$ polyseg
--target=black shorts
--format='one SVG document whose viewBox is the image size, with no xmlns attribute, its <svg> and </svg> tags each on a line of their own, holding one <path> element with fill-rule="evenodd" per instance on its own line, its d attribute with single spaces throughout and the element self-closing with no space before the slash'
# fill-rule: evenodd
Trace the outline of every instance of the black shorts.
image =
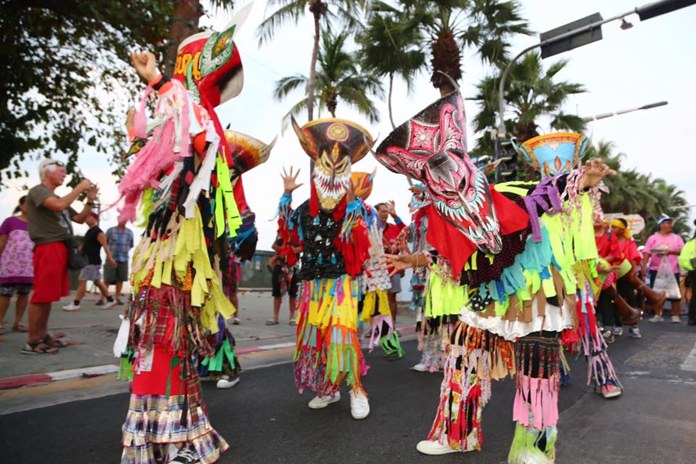
<svg viewBox="0 0 696 464">
<path fill-rule="evenodd" d="M 281 266 L 277 265 L 273 267 L 272 276 L 272 297 L 282 297 L 285 292 L 281 292 L 281 279 L 282 273 Z M 297 273 L 295 269 L 293 269 L 290 283 L 288 286 L 287 291 L 288 295 L 292 298 L 296 298 L 298 291 L 298 282 Z"/>
</svg>

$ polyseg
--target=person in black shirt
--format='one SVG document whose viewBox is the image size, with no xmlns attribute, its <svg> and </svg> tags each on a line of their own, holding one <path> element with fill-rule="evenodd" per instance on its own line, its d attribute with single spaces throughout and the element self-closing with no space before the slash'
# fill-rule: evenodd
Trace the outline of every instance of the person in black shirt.
<svg viewBox="0 0 696 464">
<path fill-rule="evenodd" d="M 80 272 L 77 292 L 74 301 L 70 304 L 63 307 L 65 311 L 80 311 L 80 302 L 86 292 L 87 281 L 93 281 L 98 288 L 101 294 L 102 300 L 107 300 L 103 309 L 109 309 L 116 306 L 117 302 L 113 297 L 108 295 L 108 288 L 103 281 L 101 268 L 102 262 L 100 252 L 102 247 L 106 254 L 109 267 L 116 268 L 117 264 L 112 256 L 104 233 L 98 226 L 98 216 L 95 214 L 91 214 L 87 217 L 86 222 L 89 228 L 84 237 L 81 249 L 82 253 L 86 258 L 88 263 Z"/>
</svg>

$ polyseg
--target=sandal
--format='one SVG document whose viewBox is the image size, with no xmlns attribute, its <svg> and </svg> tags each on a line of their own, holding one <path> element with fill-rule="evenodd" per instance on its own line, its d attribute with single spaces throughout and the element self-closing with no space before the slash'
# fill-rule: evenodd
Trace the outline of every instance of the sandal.
<svg viewBox="0 0 696 464">
<path fill-rule="evenodd" d="M 26 332 L 28 331 L 27 327 L 20 323 L 18 323 L 13 325 L 12 330 L 14 332 Z"/>
<path fill-rule="evenodd" d="M 57 338 L 50 335 L 47 335 L 43 341 L 51 347 L 56 348 L 64 348 L 68 346 L 70 344 L 66 341 L 61 339 L 62 338 Z"/>
<path fill-rule="evenodd" d="M 296 326 L 297 324 L 296 320 L 294 319 L 290 319 L 288 323 L 292 326 Z"/>
<path fill-rule="evenodd" d="M 59 352 L 58 348 L 49 345 L 43 338 L 34 342 L 28 343 L 27 342 L 20 352 L 23 354 L 32 354 L 30 355 L 39 354 L 55 354 Z"/>
<path fill-rule="evenodd" d="M 272 325 L 277 325 L 280 323 L 276 320 L 267 320 L 264 324 L 269 326 Z"/>
</svg>

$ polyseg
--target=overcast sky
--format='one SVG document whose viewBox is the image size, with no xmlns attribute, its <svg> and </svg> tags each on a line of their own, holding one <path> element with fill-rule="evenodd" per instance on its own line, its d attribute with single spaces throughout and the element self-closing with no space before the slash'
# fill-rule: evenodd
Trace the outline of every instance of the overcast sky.
<svg viewBox="0 0 696 464">
<path fill-rule="evenodd" d="M 589 91 L 570 100 L 565 111 L 587 116 L 641 106 L 652 102 L 669 101 L 668 106 L 637 112 L 589 123 L 588 134 L 594 141 L 613 141 L 617 152 L 625 153 L 624 165 L 666 180 L 684 190 L 690 204 L 696 205 L 696 187 L 694 153 L 696 145 L 696 26 L 696 5 L 640 23 L 636 14 L 626 18 L 635 26 L 624 32 L 616 21 L 603 27 L 603 40 L 546 60 L 547 65 L 560 57 L 571 61 L 558 78 L 583 84 Z M 266 14 L 264 1 L 257 1 L 251 14 L 236 38 L 245 69 L 245 87 L 240 96 L 217 109 L 223 124 L 267 142 L 279 134 L 279 138 L 268 162 L 245 175 L 247 198 L 257 217 L 260 234 L 259 249 L 269 249 L 275 233 L 274 214 L 283 188 L 278 174 L 282 166 L 302 167 L 301 179 L 306 184 L 295 193 L 295 206 L 308 197 L 308 160 L 291 130 L 280 134 L 280 119 L 301 96 L 297 95 L 283 102 L 274 101 L 272 94 L 276 80 L 297 73 L 308 74 L 313 29 L 310 22 L 286 25 L 269 44 L 259 47 L 255 29 Z M 533 32 L 540 33 L 597 12 L 606 19 L 645 4 L 632 0 L 599 1 L 522 0 L 523 14 L 529 21 Z M 412 95 L 407 94 L 403 85 L 397 83 L 394 94 L 395 121 L 399 124 L 437 98 L 439 93 L 429 84 L 429 75 L 422 75 Z M 379 167 L 372 196 L 369 201 L 373 203 L 394 199 L 401 217 L 408 218 L 406 180 Z M 101 185 L 103 203 L 116 200 L 116 180 L 109 175 L 101 155 L 85 151 L 79 159 L 83 172 Z M 464 76 L 460 86 L 465 97 L 474 96 L 474 85 L 487 73 L 472 50 L 465 50 Z M 390 133 L 386 103 L 379 103 L 383 122 L 373 126 L 339 102 L 337 116 L 354 120 L 370 130 L 379 141 Z M 4 188 L 0 205 L 0 218 L 8 217 L 22 192 L 20 184 L 11 183 L 9 188 Z M 539 40 L 536 35 L 515 40 L 511 49 L 514 54 Z M 379 165 L 369 156 L 354 166 L 355 171 L 371 171 Z M 216 12 L 213 24 L 220 30 L 231 14 Z M 104 228 L 115 224 L 115 213 L 107 213 L 102 222 Z M 31 165 L 29 185 L 37 183 L 36 166 Z M 477 110 L 472 102 L 467 102 L 467 112 L 471 119 Z M 476 137 L 469 127 L 471 144 Z M 696 206 L 691 211 L 691 218 L 696 217 Z"/>
</svg>

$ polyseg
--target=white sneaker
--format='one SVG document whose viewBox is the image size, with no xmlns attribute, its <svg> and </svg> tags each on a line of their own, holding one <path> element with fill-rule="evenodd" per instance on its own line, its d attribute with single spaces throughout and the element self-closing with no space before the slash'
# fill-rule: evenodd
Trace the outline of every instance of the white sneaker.
<svg viewBox="0 0 696 464">
<path fill-rule="evenodd" d="M 419 363 L 411 367 L 411 371 L 412 370 L 419 372 L 425 372 L 427 371 L 427 367 L 423 363 Z"/>
<path fill-rule="evenodd" d="M 80 310 L 80 306 L 73 303 L 71 303 L 61 308 L 65 311 L 71 312 L 78 311 Z"/>
<path fill-rule="evenodd" d="M 364 392 L 360 391 L 356 392 L 352 389 L 349 394 L 350 395 L 351 415 L 355 420 L 360 420 L 364 419 L 368 416 L 370 412 L 370 408 L 368 400 Z"/>
<path fill-rule="evenodd" d="M 435 440 L 423 440 L 418 443 L 416 447 L 417 451 L 423 454 L 430 455 L 442 455 L 446 454 L 455 453 L 459 450 L 452 449 L 448 444 L 443 444 Z"/>
<path fill-rule="evenodd" d="M 103 304 L 103 308 L 101 309 L 107 310 L 113 308 L 118 305 L 118 302 L 115 300 L 111 300 L 113 301 L 107 301 Z"/>
<path fill-rule="evenodd" d="M 240 382 L 240 377 L 235 377 L 234 379 L 230 379 L 230 377 L 226 375 L 224 375 L 217 381 L 216 385 L 216 389 L 229 389 L 233 387 Z"/>
<path fill-rule="evenodd" d="M 331 404 L 340 400 L 340 392 L 336 392 L 334 396 L 320 396 L 318 395 L 309 402 L 308 405 L 310 409 L 321 409 L 326 407 Z"/>
<path fill-rule="evenodd" d="M 648 320 L 649 322 L 654 323 L 660 323 L 664 321 L 664 318 L 661 316 L 656 315 L 649 319 Z"/>
<path fill-rule="evenodd" d="M 175 456 L 167 463 L 172 464 L 192 464 L 199 463 L 200 461 L 192 450 L 186 447 L 179 450 Z"/>
<path fill-rule="evenodd" d="M 671 319 L 672 323 L 676 324 L 680 324 L 681 323 L 680 316 L 676 315 L 673 315 Z"/>
<path fill-rule="evenodd" d="M 628 329 L 628 334 L 629 338 L 639 339 L 642 338 L 641 332 L 640 332 L 639 328 L 635 327 L 635 328 L 632 327 Z"/>
</svg>

